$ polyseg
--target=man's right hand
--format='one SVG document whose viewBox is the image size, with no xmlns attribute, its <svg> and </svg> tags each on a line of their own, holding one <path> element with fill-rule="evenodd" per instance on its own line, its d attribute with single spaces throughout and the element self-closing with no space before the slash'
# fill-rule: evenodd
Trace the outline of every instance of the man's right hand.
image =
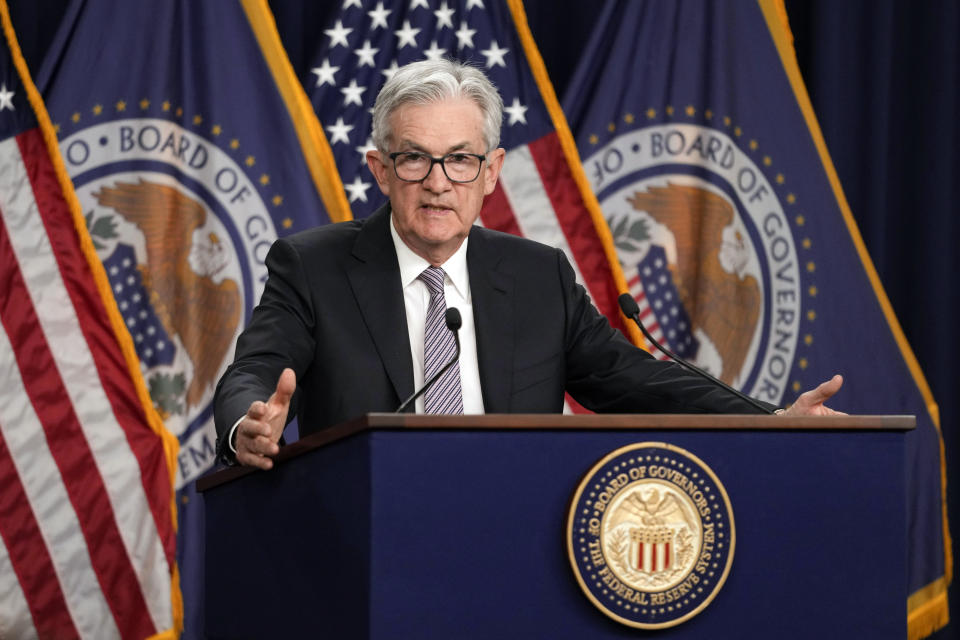
<svg viewBox="0 0 960 640">
<path fill-rule="evenodd" d="M 296 375 L 292 369 L 288 368 L 282 372 L 275 391 L 266 402 L 258 401 L 251 404 L 245 416 L 237 427 L 235 445 L 237 461 L 243 465 L 254 466 L 264 470 L 271 469 L 273 465 L 272 457 L 279 452 L 278 442 L 285 427 L 291 399 L 296 387 Z"/>
</svg>

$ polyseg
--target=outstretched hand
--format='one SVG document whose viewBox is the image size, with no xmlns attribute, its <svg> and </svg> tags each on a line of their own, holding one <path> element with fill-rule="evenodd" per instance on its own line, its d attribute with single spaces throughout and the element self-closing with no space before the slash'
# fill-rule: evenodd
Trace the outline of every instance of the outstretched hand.
<svg viewBox="0 0 960 640">
<path fill-rule="evenodd" d="M 829 408 L 824 403 L 839 391 L 843 383 L 843 377 L 835 374 L 830 380 L 821 384 L 815 388 L 800 395 L 795 403 L 786 411 L 784 415 L 801 416 L 847 415 Z"/>
<path fill-rule="evenodd" d="M 237 461 L 243 465 L 254 466 L 264 470 L 272 468 L 273 464 L 271 457 L 279 452 L 278 442 L 284 430 L 292 396 L 296 388 L 296 375 L 292 369 L 286 367 L 279 378 L 275 391 L 266 402 L 259 401 L 253 402 L 237 428 L 235 445 Z"/>
</svg>

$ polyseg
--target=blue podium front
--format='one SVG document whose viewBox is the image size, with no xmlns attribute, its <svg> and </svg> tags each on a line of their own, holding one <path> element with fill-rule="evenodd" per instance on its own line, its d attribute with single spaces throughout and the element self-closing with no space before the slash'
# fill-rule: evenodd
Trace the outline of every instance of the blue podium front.
<svg viewBox="0 0 960 640">
<path fill-rule="evenodd" d="M 404 416 L 373 414 L 287 446 L 271 472 L 223 471 L 200 482 L 206 513 L 206 633 L 209 638 L 307 637 L 358 638 L 713 638 L 906 637 L 905 433 L 914 423 L 909 417 L 788 418 L 759 416 Z M 725 539 L 730 557 L 729 571 L 708 604 L 676 625 L 648 630 L 623 623 L 588 596 L 572 565 L 581 550 L 569 542 L 571 522 L 581 522 L 569 512 L 583 477 L 611 452 L 642 443 L 684 451 L 706 464 L 724 488 L 732 514 Z M 596 599 L 614 609 L 647 600 L 594 576 Z M 646 501 L 635 510 L 649 522 L 663 522 Z M 644 613 L 669 619 L 673 606 L 664 602 L 663 613 L 645 606 Z M 673 563 L 668 549 L 645 562 Z M 634 551 L 634 575 L 644 569 L 643 557 Z"/>
</svg>

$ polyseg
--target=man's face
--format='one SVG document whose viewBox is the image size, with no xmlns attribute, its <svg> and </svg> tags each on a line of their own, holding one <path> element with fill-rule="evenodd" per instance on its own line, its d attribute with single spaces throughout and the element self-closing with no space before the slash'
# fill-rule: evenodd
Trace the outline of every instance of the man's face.
<svg viewBox="0 0 960 640">
<path fill-rule="evenodd" d="M 367 152 L 367 162 L 382 191 L 390 200 L 395 227 L 402 240 L 417 254 L 434 264 L 442 263 L 459 248 L 479 214 L 484 197 L 493 191 L 503 162 L 504 149 L 497 149 L 489 153 L 482 164 L 479 177 L 471 183 L 454 183 L 447 178 L 439 164 L 434 164 L 427 178 L 419 183 L 404 182 L 397 177 L 391 160 L 377 151 Z M 466 99 L 450 99 L 435 103 L 403 105 L 390 115 L 391 131 L 390 152 L 417 152 L 439 157 L 449 153 L 459 152 L 483 155 L 486 151 L 482 134 L 483 114 L 475 103 Z"/>
</svg>

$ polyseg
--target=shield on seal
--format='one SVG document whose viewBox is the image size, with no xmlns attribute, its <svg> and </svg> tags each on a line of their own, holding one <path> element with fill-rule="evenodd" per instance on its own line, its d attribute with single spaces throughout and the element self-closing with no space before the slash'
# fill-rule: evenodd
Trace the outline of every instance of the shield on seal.
<svg viewBox="0 0 960 640">
<path fill-rule="evenodd" d="M 674 541 L 675 533 L 670 527 L 641 527 L 631 529 L 630 533 L 631 543 L 631 564 L 638 570 L 645 573 L 652 574 L 673 568 L 675 557 L 675 551 Z"/>
</svg>

